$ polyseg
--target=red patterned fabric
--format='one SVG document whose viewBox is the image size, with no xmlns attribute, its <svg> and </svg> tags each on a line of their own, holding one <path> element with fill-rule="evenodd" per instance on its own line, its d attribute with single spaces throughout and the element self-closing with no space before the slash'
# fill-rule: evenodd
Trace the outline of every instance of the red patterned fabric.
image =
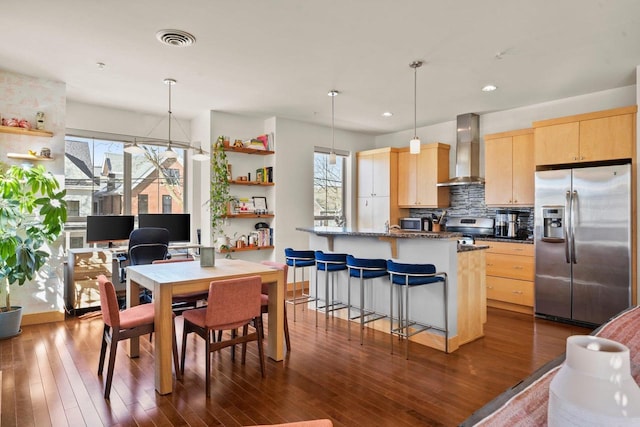
<svg viewBox="0 0 640 427">
<path fill-rule="evenodd" d="M 549 388 L 551 381 L 561 366 L 561 365 L 552 369 L 528 387 L 513 397 L 490 415 L 478 422 L 475 426 L 547 426 L 547 415 Z M 640 331 L 640 306 L 636 306 L 611 320 L 598 330 L 594 335 L 621 343 L 629 348 L 631 360 L 631 373 L 636 382 L 640 385 Z"/>
</svg>

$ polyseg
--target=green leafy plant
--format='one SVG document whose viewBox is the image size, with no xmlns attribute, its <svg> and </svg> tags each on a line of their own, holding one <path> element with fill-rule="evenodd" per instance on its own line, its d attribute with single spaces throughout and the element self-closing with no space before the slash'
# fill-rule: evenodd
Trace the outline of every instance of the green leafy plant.
<svg viewBox="0 0 640 427">
<path fill-rule="evenodd" d="M 59 181 L 42 166 L 27 168 L 18 166 L 0 167 L 0 261 L 0 279 L 5 279 L 6 305 L 3 311 L 10 310 L 10 286 L 16 283 L 22 285 L 27 281 L 32 279 L 49 258 L 50 254 L 42 249 L 45 244 L 55 241 L 62 233 L 67 216 L 66 203 L 64 199 L 66 192 L 60 189 Z"/>
<path fill-rule="evenodd" d="M 212 149 L 210 160 L 211 168 L 211 176 L 209 205 L 211 217 L 211 228 L 213 236 L 220 235 L 224 235 L 222 228 L 225 222 L 229 204 L 233 198 L 230 194 L 230 187 L 227 167 L 228 163 L 222 140 L 219 137 Z"/>
</svg>

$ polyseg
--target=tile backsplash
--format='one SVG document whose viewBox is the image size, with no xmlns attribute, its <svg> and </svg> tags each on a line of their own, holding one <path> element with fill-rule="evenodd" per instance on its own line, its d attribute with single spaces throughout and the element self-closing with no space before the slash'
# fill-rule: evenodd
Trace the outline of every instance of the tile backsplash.
<svg viewBox="0 0 640 427">
<path fill-rule="evenodd" d="M 505 209 L 522 212 L 528 214 L 528 231 L 529 235 L 533 235 L 534 213 L 534 207 L 487 207 L 485 204 L 485 187 L 482 185 L 466 185 L 464 186 L 453 186 L 449 188 L 450 192 L 450 207 L 446 208 L 446 217 L 460 217 L 467 216 L 491 218 L 495 218 L 496 211 Z M 411 216 L 426 216 L 430 214 L 435 214 L 438 216 L 442 213 L 443 209 L 410 209 Z"/>
</svg>

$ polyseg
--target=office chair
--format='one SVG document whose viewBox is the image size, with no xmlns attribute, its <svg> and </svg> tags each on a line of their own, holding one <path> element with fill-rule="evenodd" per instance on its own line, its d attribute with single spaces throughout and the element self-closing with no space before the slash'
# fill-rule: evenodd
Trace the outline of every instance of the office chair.
<svg viewBox="0 0 640 427">
<path fill-rule="evenodd" d="M 163 260 L 168 258 L 169 232 L 166 228 L 145 227 L 133 230 L 129 236 L 128 259 L 130 266 L 151 264 L 157 260 Z M 141 302 L 151 302 L 151 293 L 145 290 L 141 295 Z"/>
</svg>

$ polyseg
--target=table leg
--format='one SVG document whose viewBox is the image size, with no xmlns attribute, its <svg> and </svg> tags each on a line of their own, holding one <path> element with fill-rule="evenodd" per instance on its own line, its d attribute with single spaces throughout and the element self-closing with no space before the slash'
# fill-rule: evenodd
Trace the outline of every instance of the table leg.
<svg viewBox="0 0 640 427">
<path fill-rule="evenodd" d="M 276 361 L 281 361 L 284 357 L 284 307 L 286 280 L 283 270 L 278 270 L 278 277 L 277 281 L 269 283 L 268 329 L 267 356 Z"/>
<path fill-rule="evenodd" d="M 172 361 L 173 315 L 171 306 L 172 298 L 172 291 L 171 286 L 163 285 L 154 289 L 153 294 L 155 309 L 155 332 L 154 336 L 155 344 L 155 379 L 156 391 L 162 395 L 167 394 L 172 392 L 173 383 L 172 370 Z"/>
<path fill-rule="evenodd" d="M 139 304 L 139 299 L 140 287 L 138 283 L 133 281 L 127 276 L 126 282 L 127 292 L 126 291 L 127 299 L 126 303 L 128 308 L 135 306 Z M 128 353 L 130 358 L 139 357 L 139 337 L 135 337 L 128 340 Z"/>
</svg>

